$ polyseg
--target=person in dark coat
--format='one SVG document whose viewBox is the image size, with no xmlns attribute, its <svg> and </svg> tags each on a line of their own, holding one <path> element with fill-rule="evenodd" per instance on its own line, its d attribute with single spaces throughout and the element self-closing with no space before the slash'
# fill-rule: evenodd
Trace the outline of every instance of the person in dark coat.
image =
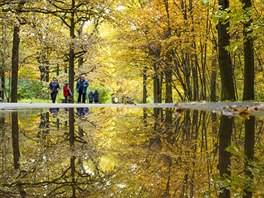
<svg viewBox="0 0 264 198">
<path fill-rule="evenodd" d="M 94 99 L 95 104 L 96 103 L 99 103 L 99 93 L 96 89 L 93 95 Z"/>
<path fill-rule="evenodd" d="M 89 85 L 89 83 L 85 80 L 85 76 L 83 75 L 82 74 L 80 78 L 77 82 L 76 89 L 78 93 L 78 103 L 80 103 L 81 102 L 81 98 L 82 99 L 82 103 L 85 103 L 86 97 L 86 92 Z"/>
<path fill-rule="evenodd" d="M 89 103 L 93 103 L 94 95 L 92 91 L 90 91 L 88 95 Z"/>
<path fill-rule="evenodd" d="M 54 77 L 53 76 L 53 80 L 50 82 L 49 87 L 51 95 L 51 99 L 53 103 L 55 103 L 58 91 L 59 91 L 60 87 L 58 82 L 56 78 Z"/>
</svg>

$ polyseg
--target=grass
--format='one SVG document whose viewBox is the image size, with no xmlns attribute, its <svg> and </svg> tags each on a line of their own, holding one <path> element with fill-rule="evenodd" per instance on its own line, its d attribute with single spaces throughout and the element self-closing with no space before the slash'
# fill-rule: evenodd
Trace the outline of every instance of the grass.
<svg viewBox="0 0 264 198">
<path fill-rule="evenodd" d="M 48 99 L 44 100 L 46 99 L 40 99 L 32 98 L 30 99 L 22 99 L 17 101 L 20 103 L 51 103 L 51 100 L 46 100 Z"/>
</svg>

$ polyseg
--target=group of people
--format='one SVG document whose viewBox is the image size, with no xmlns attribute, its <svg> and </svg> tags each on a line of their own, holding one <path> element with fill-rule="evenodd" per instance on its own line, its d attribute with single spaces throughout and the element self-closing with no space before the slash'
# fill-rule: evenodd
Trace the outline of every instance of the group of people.
<svg viewBox="0 0 264 198">
<path fill-rule="evenodd" d="M 95 92 L 90 91 L 88 95 L 89 103 L 94 103 L 92 102 L 96 103 L 99 103 L 99 94 L 97 90 L 93 91 Z"/>
<path fill-rule="evenodd" d="M 83 75 L 82 74 L 80 78 L 77 82 L 76 89 L 78 93 L 78 100 L 77 98 L 78 103 L 85 103 L 86 99 L 87 91 L 87 87 L 88 89 L 89 85 L 88 81 L 85 80 L 85 76 Z M 50 91 L 51 95 L 51 99 L 53 103 L 55 103 L 58 92 L 60 90 L 60 86 L 58 80 L 54 77 L 50 83 L 49 86 Z M 64 102 L 67 103 L 68 103 L 69 99 L 69 97 L 73 95 L 69 87 L 69 83 L 65 83 L 63 87 Z M 99 94 L 97 90 L 95 90 L 94 94 L 91 90 L 90 93 L 88 94 L 89 102 L 90 103 L 99 103 Z"/>
</svg>

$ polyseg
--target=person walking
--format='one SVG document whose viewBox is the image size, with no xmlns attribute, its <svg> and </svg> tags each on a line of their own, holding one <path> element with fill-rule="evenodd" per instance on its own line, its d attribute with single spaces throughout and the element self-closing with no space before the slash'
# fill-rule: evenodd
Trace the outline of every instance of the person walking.
<svg viewBox="0 0 264 198">
<path fill-rule="evenodd" d="M 99 103 L 99 93 L 96 89 L 93 95 L 94 99 L 95 104 L 96 103 Z"/>
<path fill-rule="evenodd" d="M 92 91 L 90 91 L 88 95 L 89 103 L 93 103 L 94 95 Z"/>
<path fill-rule="evenodd" d="M 89 85 L 89 83 L 85 80 L 85 76 L 83 75 L 82 74 L 80 78 L 77 82 L 76 89 L 78 93 L 78 103 L 83 102 L 81 103 L 85 103 L 86 98 L 86 94 L 87 88 Z"/>
<path fill-rule="evenodd" d="M 59 84 L 56 78 L 57 77 L 53 77 L 53 80 L 49 83 L 49 87 L 51 95 L 51 99 L 54 104 L 56 101 L 57 94 L 60 88 Z"/>
<path fill-rule="evenodd" d="M 68 97 L 71 96 L 72 96 L 71 89 L 70 91 L 69 84 L 67 83 L 65 83 L 63 89 L 63 94 L 65 98 L 64 102 L 67 103 L 68 103 Z"/>
</svg>

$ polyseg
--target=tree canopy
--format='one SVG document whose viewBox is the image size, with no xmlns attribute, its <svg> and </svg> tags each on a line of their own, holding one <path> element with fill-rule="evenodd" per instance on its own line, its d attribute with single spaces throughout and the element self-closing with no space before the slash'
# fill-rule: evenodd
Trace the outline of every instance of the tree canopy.
<svg viewBox="0 0 264 198">
<path fill-rule="evenodd" d="M 74 90 L 75 82 L 81 74 L 86 75 L 92 89 L 99 89 L 107 93 L 109 99 L 111 94 L 121 101 L 153 102 L 200 101 L 235 100 L 263 100 L 263 35 L 263 19 L 262 10 L 263 6 L 261 0 L 254 1 L 250 4 L 236 0 L 227 5 L 225 1 L 208 0 L 204 1 L 182 0 L 178 1 L 162 0 L 143 1 L 109 0 L 101 1 L 71 0 L 63 1 L 14 0 L 10 1 L 1 1 L 0 7 L 1 43 L 1 62 L 0 66 L 1 86 L 6 101 L 10 100 L 10 94 L 11 90 L 18 92 L 18 99 L 22 99 L 20 91 L 24 89 L 22 81 L 32 81 L 43 88 L 38 90 L 41 99 L 47 98 L 47 84 L 52 76 L 57 76 L 61 83 L 69 82 L 71 89 Z M 19 51 L 14 54 L 14 49 L 18 47 Z M 225 36 L 223 33 L 221 27 L 225 28 Z M 253 53 L 250 60 L 246 58 Z M 15 87 L 11 89 L 9 82 Z M 224 66 L 228 61 L 229 67 Z M 111 102 L 108 98 L 105 102 Z M 21 43 L 16 47 L 17 42 Z M 250 53 L 247 48 L 251 49 Z"/>
</svg>

